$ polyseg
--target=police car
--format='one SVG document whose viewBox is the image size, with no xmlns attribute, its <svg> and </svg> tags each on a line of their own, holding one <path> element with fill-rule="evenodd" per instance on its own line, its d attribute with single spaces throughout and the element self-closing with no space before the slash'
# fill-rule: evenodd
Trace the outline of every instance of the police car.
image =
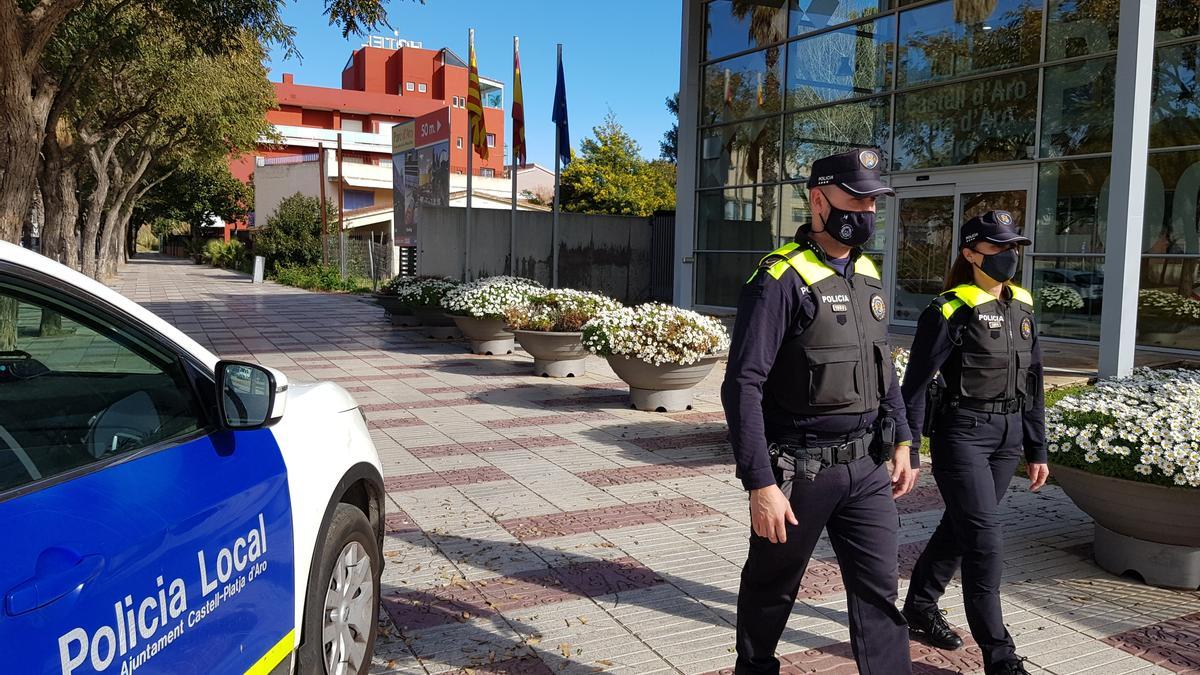
<svg viewBox="0 0 1200 675">
<path fill-rule="evenodd" d="M 289 384 L 282 373 L 255 364 L 223 361 L 155 315 L 100 284 L 31 252 L 0 242 L 0 672 L 68 675 L 150 673 L 365 673 L 369 667 L 378 612 L 384 503 L 380 463 L 360 410 L 349 394 L 333 383 Z"/>
</svg>

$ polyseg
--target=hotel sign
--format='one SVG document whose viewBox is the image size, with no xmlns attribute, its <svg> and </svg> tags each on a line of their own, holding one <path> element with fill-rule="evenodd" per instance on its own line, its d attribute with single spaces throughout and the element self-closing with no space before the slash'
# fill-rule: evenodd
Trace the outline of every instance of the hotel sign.
<svg viewBox="0 0 1200 675">
<path fill-rule="evenodd" d="M 405 47 L 422 48 L 423 44 L 421 41 L 403 39 L 396 36 L 369 36 L 367 43 L 362 43 L 361 47 L 372 47 L 396 50 Z"/>
</svg>

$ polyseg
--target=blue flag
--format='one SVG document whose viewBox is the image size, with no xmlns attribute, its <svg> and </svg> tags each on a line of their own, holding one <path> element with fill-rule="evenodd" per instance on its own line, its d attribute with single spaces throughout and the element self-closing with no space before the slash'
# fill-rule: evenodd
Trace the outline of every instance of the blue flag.
<svg viewBox="0 0 1200 675">
<path fill-rule="evenodd" d="M 567 165 L 571 159 L 567 105 L 564 74 L 560 48 L 558 61 L 556 90 L 554 96 L 552 120 L 556 125 L 558 132 L 558 141 L 557 152 L 563 166 Z"/>
</svg>

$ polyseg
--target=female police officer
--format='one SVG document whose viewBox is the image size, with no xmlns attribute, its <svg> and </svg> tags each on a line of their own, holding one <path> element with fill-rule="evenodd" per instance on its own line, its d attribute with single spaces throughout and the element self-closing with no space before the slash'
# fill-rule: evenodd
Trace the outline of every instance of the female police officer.
<svg viewBox="0 0 1200 675">
<path fill-rule="evenodd" d="M 1024 450 L 1032 490 L 1040 489 L 1048 476 L 1044 438 L 1042 367 L 1030 293 L 1010 283 L 1017 269 L 1020 246 L 1031 242 L 1014 230 L 1012 214 L 994 210 L 969 220 L 961 229 L 961 253 L 952 268 L 943 294 L 921 315 L 902 389 L 915 442 L 919 443 L 926 416 L 930 417 L 932 472 L 945 503 L 945 514 L 915 566 L 903 611 L 911 631 L 939 648 L 957 649 L 963 645 L 936 604 L 961 562 L 964 605 L 972 635 L 981 648 L 987 674 L 1022 675 L 1027 673 L 1003 621 L 999 593 L 1002 571 L 1002 534 L 997 510 Z M 926 411 L 926 391 L 931 402 Z"/>
</svg>

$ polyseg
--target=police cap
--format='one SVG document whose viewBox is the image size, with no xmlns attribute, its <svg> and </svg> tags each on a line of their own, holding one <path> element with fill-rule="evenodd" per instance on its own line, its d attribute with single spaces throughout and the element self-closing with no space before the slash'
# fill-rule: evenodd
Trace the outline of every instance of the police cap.
<svg viewBox="0 0 1200 675">
<path fill-rule="evenodd" d="M 960 235 L 960 246 L 964 248 L 971 248 L 980 240 L 998 244 L 1009 244 L 1028 245 L 1032 243 L 1030 239 L 1019 233 L 1015 227 L 1015 220 L 1010 212 L 1002 210 L 992 210 L 972 218 L 962 225 Z"/>
<path fill-rule="evenodd" d="M 821 158 L 814 161 L 807 184 L 809 188 L 830 185 L 836 186 L 856 197 L 870 197 L 895 194 L 893 190 L 880 180 L 881 152 L 874 148 L 861 148 Z"/>
</svg>

